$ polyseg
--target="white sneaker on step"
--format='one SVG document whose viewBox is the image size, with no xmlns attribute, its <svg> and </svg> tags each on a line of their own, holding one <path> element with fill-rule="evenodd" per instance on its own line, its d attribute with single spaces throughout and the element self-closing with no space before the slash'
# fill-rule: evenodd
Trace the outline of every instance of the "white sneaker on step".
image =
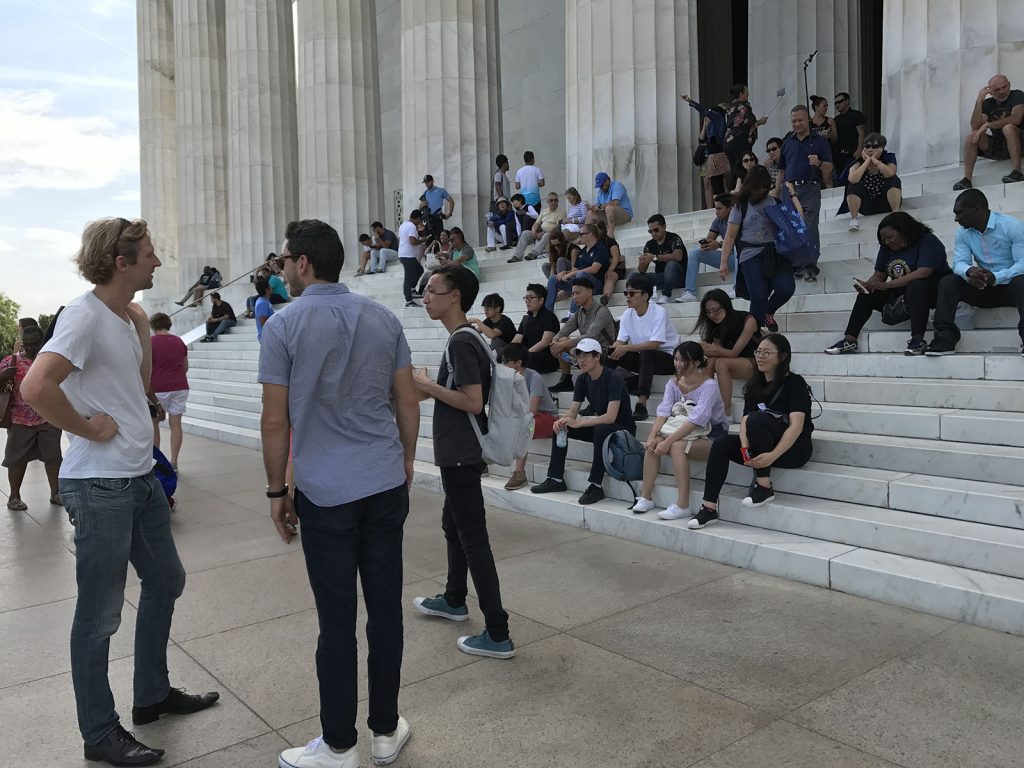
<svg viewBox="0 0 1024 768">
<path fill-rule="evenodd" d="M 692 516 L 690 512 L 689 508 L 682 508 L 675 504 L 671 504 L 666 510 L 658 513 L 658 517 L 663 520 L 673 520 L 685 518 L 689 518 Z"/>
<path fill-rule="evenodd" d="M 336 752 L 319 736 L 304 747 L 298 747 L 285 750 L 279 755 L 279 768 L 359 768 L 360 762 L 358 748 L 355 746 L 343 752 Z"/>
<path fill-rule="evenodd" d="M 374 734 L 372 741 L 372 761 L 376 766 L 389 765 L 397 759 L 401 750 L 410 737 L 411 731 L 409 724 L 404 717 L 399 716 L 397 728 L 391 735 L 382 735 Z"/>
<path fill-rule="evenodd" d="M 632 511 L 639 514 L 648 512 L 654 509 L 655 505 L 652 500 L 649 500 L 639 496 L 632 508 Z"/>
<path fill-rule="evenodd" d="M 851 217 L 848 228 L 849 231 L 859 231 L 861 227 L 860 217 Z"/>
</svg>

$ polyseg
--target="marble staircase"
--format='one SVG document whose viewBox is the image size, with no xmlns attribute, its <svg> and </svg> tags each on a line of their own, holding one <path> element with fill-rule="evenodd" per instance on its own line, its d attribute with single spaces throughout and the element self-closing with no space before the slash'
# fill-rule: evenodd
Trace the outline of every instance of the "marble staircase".
<svg viewBox="0 0 1024 768">
<path fill-rule="evenodd" d="M 606 501 L 585 508 L 575 502 L 585 485 L 592 447 L 571 440 L 566 475 L 570 493 L 541 496 L 502 489 L 511 468 L 494 466 L 484 481 L 487 504 L 1010 632 L 1024 634 L 1024 387 L 1024 367 L 1013 309 L 977 310 L 955 357 L 910 359 L 901 354 L 909 334 L 907 327 L 886 327 L 875 316 L 862 334 L 860 355 L 831 357 L 820 352 L 842 334 L 854 296 L 851 278 L 869 275 L 877 248 L 875 230 L 879 217 L 864 218 L 861 232 L 847 232 L 847 216 L 834 217 L 840 201 L 837 190 L 823 193 L 822 274 L 817 283 L 799 283 L 797 294 L 776 318 L 795 349 L 793 369 L 806 376 L 816 398 L 813 461 L 801 469 L 774 471 L 777 501 L 756 510 L 740 504 L 750 471 L 732 466 L 720 508 L 721 522 L 700 531 L 688 531 L 684 521 L 667 522 L 626 510 L 633 496 L 626 484 L 605 480 Z M 193 344 L 190 350 L 190 395 L 185 431 L 237 444 L 259 448 L 260 386 L 255 382 L 259 347 L 252 321 L 243 321 L 216 344 Z M 419 308 L 403 308 L 400 270 L 392 267 L 387 274 L 346 279 L 349 286 L 392 308 L 403 321 L 416 365 L 435 372 L 446 333 Z M 954 231 L 951 185 L 963 172 L 950 167 L 903 178 L 907 210 L 930 225 L 951 250 Z M 506 264 L 510 252 L 481 253 L 482 293 L 499 292 L 514 323 L 522 316 L 521 294 L 528 282 L 544 282 L 537 263 Z M 1024 217 L 1024 184 L 1001 185 L 1003 167 L 983 163 L 974 180 L 997 210 Z M 439 489 L 431 440 L 433 406 L 422 405 L 416 482 Z M 710 211 L 667 215 L 668 226 L 690 244 L 706 233 Z M 616 233 L 631 267 L 648 234 L 641 221 Z M 526 472 L 532 484 L 545 477 L 550 444 L 539 439 L 532 444 Z M 689 334 L 697 317 L 697 303 L 665 304 L 682 336 Z M 666 460 L 654 494 L 660 508 L 674 499 L 676 487 Z M 704 465 L 692 461 L 691 504 L 698 504 L 703 487 Z M 717 275 L 704 271 L 698 280 L 700 292 L 717 286 Z M 656 377 L 650 411 L 657 405 L 667 377 Z M 625 309 L 624 298 L 616 293 L 608 306 L 617 317 Z M 736 421 L 741 411 L 739 381 L 731 408 Z M 650 421 L 639 426 L 638 437 L 646 436 Z"/>
</svg>

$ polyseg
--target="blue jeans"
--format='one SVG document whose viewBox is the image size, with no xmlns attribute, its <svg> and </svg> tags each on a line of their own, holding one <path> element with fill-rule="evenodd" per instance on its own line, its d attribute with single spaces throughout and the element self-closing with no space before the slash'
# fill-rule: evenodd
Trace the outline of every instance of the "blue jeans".
<svg viewBox="0 0 1024 768">
<path fill-rule="evenodd" d="M 739 267 L 743 275 L 750 302 L 749 311 L 763 327 L 766 314 L 773 314 L 786 303 L 795 293 L 795 280 L 792 268 L 785 266 L 788 262 L 782 262 L 772 278 L 766 278 L 763 274 L 762 253 L 740 263 Z"/>
<path fill-rule="evenodd" d="M 136 478 L 60 479 L 59 490 L 67 512 L 75 527 L 76 571 L 78 594 L 70 641 L 72 675 L 80 731 L 86 744 L 96 744 L 120 722 L 107 676 L 110 638 L 120 626 L 128 563 L 132 564 L 141 581 L 134 646 L 134 706 L 148 706 L 164 701 L 169 691 L 167 645 L 175 601 L 182 593 L 186 577 L 172 537 L 168 502 L 159 482 L 152 472 Z"/>
<path fill-rule="evenodd" d="M 688 258 L 684 289 L 696 295 L 696 283 L 700 265 L 704 264 L 717 270 L 721 264 L 721 248 L 711 251 L 705 251 L 695 247 L 688 252 Z M 731 272 L 736 272 L 736 248 L 728 259 L 728 265 Z"/>
<path fill-rule="evenodd" d="M 215 339 L 230 328 L 236 326 L 236 320 L 227 318 L 217 323 L 213 323 L 207 322 L 206 325 L 207 336 Z"/>
<path fill-rule="evenodd" d="M 393 249 L 383 248 L 381 249 L 371 249 L 370 254 L 370 258 L 368 267 L 371 272 L 385 272 L 388 261 L 396 261 L 399 255 Z"/>
<path fill-rule="evenodd" d="M 685 274 L 682 263 L 678 261 L 667 261 L 663 272 L 659 273 L 651 271 L 645 273 L 634 272 L 627 276 L 627 281 L 635 276 L 645 277 L 651 282 L 655 289 L 660 289 L 665 296 L 671 297 L 673 290 L 680 288 L 684 284 Z"/>
<path fill-rule="evenodd" d="M 572 281 L 558 281 L 556 275 L 551 275 L 548 280 L 547 291 L 547 296 L 545 304 L 549 310 L 553 310 L 555 304 L 558 291 L 563 290 L 571 293 L 572 285 Z M 585 272 L 578 272 L 576 277 L 582 277 L 588 279 L 594 287 L 594 291 L 598 293 L 603 291 L 603 280 L 599 280 L 595 275 Z M 570 314 L 574 314 L 578 308 L 574 300 L 570 300 L 569 311 Z"/>
</svg>

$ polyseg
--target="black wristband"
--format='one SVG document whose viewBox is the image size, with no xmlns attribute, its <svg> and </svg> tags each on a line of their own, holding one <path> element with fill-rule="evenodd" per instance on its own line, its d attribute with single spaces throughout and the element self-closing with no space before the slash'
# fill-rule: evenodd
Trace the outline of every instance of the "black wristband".
<svg viewBox="0 0 1024 768">
<path fill-rule="evenodd" d="M 285 484 L 282 490 L 276 491 L 271 491 L 267 485 L 266 496 L 267 498 L 272 499 L 281 498 L 287 496 L 289 492 L 289 488 L 287 484 Z"/>
</svg>

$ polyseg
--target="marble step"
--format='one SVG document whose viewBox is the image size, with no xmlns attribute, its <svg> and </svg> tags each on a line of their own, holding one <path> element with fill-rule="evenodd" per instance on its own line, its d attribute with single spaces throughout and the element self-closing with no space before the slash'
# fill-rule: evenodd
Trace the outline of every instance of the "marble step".
<svg viewBox="0 0 1024 768">
<path fill-rule="evenodd" d="M 255 430 L 208 421 L 186 413 L 182 420 L 183 431 L 189 434 L 193 434 L 226 443 L 257 450 L 261 449 L 262 444 L 259 431 Z"/>
</svg>

